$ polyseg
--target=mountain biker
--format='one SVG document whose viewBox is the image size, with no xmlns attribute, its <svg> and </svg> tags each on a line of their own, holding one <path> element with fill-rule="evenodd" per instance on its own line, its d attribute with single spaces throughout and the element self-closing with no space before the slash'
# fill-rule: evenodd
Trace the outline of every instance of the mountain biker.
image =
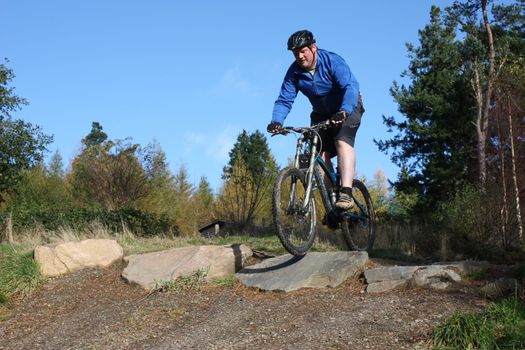
<svg viewBox="0 0 525 350">
<path fill-rule="evenodd" d="M 284 78 L 279 96 L 274 105 L 272 119 L 267 128 L 268 133 L 276 134 L 281 130 L 284 120 L 289 113 L 299 90 L 310 100 L 313 110 L 310 116 L 312 125 L 329 119 L 334 126 L 326 130 L 320 130 L 322 146 L 321 156 L 327 165 L 332 168 L 331 158 L 338 155 L 338 165 L 341 176 L 342 188 L 340 197 L 334 206 L 342 210 L 350 210 L 354 204 L 351 197 L 353 180 L 355 175 L 355 156 L 354 145 L 356 133 L 360 125 L 361 117 L 364 112 L 358 82 L 343 58 L 334 53 L 318 48 L 313 34 L 307 30 L 302 30 L 294 33 L 288 38 L 287 48 L 293 52 L 295 60 L 289 68 Z"/>
</svg>

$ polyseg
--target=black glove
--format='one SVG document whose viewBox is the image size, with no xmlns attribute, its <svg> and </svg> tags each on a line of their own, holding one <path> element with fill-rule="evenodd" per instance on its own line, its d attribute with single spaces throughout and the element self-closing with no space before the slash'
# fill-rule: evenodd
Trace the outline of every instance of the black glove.
<svg viewBox="0 0 525 350">
<path fill-rule="evenodd" d="M 282 124 L 278 122 L 274 121 L 269 124 L 268 123 L 267 130 L 268 132 L 274 134 L 274 133 L 278 133 L 282 128 Z"/>
<path fill-rule="evenodd" d="M 344 111 L 340 111 L 334 114 L 330 117 L 330 121 L 334 124 L 340 124 L 344 122 L 347 118 L 348 117 L 348 113 Z"/>
</svg>

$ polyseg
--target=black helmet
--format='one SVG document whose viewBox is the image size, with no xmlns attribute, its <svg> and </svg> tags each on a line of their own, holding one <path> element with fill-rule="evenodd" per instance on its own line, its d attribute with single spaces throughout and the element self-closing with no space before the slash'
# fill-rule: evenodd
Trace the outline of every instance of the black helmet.
<svg viewBox="0 0 525 350">
<path fill-rule="evenodd" d="M 290 50 L 299 49 L 312 44 L 316 42 L 316 41 L 313 35 L 310 31 L 306 30 L 302 30 L 294 33 L 289 37 L 287 45 L 289 51 Z"/>
</svg>

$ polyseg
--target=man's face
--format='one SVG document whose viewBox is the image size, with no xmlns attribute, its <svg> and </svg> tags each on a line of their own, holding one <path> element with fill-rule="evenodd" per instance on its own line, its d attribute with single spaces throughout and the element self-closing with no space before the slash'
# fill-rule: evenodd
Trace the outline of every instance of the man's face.
<svg viewBox="0 0 525 350">
<path fill-rule="evenodd" d="M 315 44 L 313 44 L 310 46 L 304 47 L 300 49 L 296 49 L 292 50 L 297 63 L 304 69 L 309 70 L 313 69 L 315 67 L 317 56 L 317 48 Z"/>
</svg>

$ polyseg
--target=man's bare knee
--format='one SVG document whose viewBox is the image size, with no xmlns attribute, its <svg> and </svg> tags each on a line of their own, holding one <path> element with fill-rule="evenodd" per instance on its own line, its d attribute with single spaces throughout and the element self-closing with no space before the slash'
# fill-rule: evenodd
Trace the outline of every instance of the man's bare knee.
<svg viewBox="0 0 525 350">
<path fill-rule="evenodd" d="M 353 147 L 347 142 L 343 140 L 336 140 L 335 145 L 336 145 L 336 149 L 353 149 Z"/>
</svg>

